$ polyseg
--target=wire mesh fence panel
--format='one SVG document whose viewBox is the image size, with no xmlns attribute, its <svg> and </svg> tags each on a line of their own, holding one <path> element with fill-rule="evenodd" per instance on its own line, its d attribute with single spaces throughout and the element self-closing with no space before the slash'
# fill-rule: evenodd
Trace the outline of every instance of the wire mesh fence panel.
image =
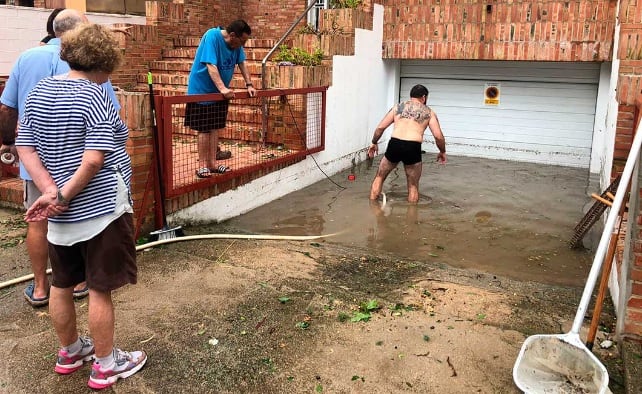
<svg viewBox="0 0 642 394">
<path fill-rule="evenodd" d="M 181 96 L 161 97 L 163 114 L 160 118 L 164 151 L 164 175 L 170 179 L 166 181 L 168 196 L 176 196 L 183 192 L 205 188 L 217 183 L 256 172 L 267 173 L 270 168 L 277 170 L 281 164 L 298 157 L 302 158 L 311 153 L 324 149 L 324 123 L 325 87 L 317 88 L 260 91 L 257 97 L 250 97 L 245 93 L 237 93 L 237 98 L 227 101 L 218 94 L 198 96 L 199 101 L 195 101 L 195 96 Z"/>
</svg>

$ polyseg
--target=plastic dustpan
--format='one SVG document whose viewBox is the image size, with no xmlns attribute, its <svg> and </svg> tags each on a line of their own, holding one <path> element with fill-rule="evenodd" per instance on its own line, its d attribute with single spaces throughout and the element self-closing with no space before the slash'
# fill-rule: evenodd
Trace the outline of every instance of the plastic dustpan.
<svg viewBox="0 0 642 394">
<path fill-rule="evenodd" d="M 536 335 L 528 337 L 522 347 L 513 371 L 513 377 L 517 386 L 526 393 L 610 393 L 608 387 L 609 377 L 606 369 L 595 356 L 582 342 L 577 333 L 571 332 L 566 334 L 554 335 Z"/>
</svg>

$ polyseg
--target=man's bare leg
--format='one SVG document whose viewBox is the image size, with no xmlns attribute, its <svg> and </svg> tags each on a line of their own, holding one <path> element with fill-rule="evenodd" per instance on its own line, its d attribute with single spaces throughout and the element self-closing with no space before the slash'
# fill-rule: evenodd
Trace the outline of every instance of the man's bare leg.
<svg viewBox="0 0 642 394">
<path fill-rule="evenodd" d="M 419 198 L 418 186 L 419 182 L 422 172 L 422 164 L 423 163 L 419 162 L 411 165 L 404 165 L 407 180 L 408 196 L 408 203 L 417 203 Z"/>
<path fill-rule="evenodd" d="M 45 298 L 49 293 L 49 281 L 46 273 L 48 262 L 47 220 L 43 221 L 33 222 L 28 223 L 26 243 L 27 251 L 29 256 L 34 277 L 34 287 L 33 298 Z M 84 290 L 86 286 L 86 282 L 81 282 L 74 287 L 74 290 Z"/>
<path fill-rule="evenodd" d="M 371 188 L 370 196 L 370 200 L 376 200 L 381 193 L 384 181 L 392 170 L 397 166 L 397 163 L 392 163 L 384 156 L 381 160 L 377 173 L 373 181 Z"/>
<path fill-rule="evenodd" d="M 76 322 L 76 313 L 72 293 L 73 289 L 71 287 L 67 288 L 59 288 L 52 286 L 51 290 L 49 308 L 49 313 L 55 330 L 60 342 L 61 346 L 68 346 L 76 341 L 78 337 Z"/>
<path fill-rule="evenodd" d="M 209 142 L 208 140 L 210 152 L 212 152 L 208 158 L 208 168 L 212 169 L 216 169 L 217 167 L 216 154 L 218 146 L 218 133 L 223 129 L 216 129 L 209 132 L 210 137 Z"/>
<path fill-rule="evenodd" d="M 47 220 L 42 221 L 28 223 L 26 242 L 27 251 L 29 256 L 34 277 L 34 287 L 33 298 L 43 298 L 47 296 L 49 292 L 49 283 L 46 272 L 48 260 L 48 244 L 46 236 L 47 234 Z"/>
<path fill-rule="evenodd" d="M 211 133 L 207 133 L 199 132 L 197 136 L 198 140 L 198 152 L 199 168 L 209 168 L 209 158 L 211 157 L 210 138 Z"/>
<path fill-rule="evenodd" d="M 114 339 L 114 310 L 110 291 L 106 292 L 102 292 L 90 289 L 89 302 L 89 312 L 88 316 L 90 333 L 94 343 L 96 357 L 107 357 L 113 349 Z"/>
</svg>

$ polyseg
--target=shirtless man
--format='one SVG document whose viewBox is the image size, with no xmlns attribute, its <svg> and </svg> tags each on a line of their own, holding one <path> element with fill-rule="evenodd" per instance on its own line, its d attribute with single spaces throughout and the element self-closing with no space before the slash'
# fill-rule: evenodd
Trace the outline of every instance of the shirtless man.
<svg viewBox="0 0 642 394">
<path fill-rule="evenodd" d="M 429 127 L 440 152 L 437 156 L 437 162 L 444 165 L 447 161 L 446 156 L 445 140 L 437 116 L 426 104 L 429 92 L 424 85 L 415 85 L 410 92 L 410 100 L 395 105 L 384 117 L 375 130 L 372 142 L 368 149 L 368 157 L 373 158 L 378 152 L 378 142 L 386 128 L 395 123 L 394 129 L 385 154 L 381 161 L 376 175 L 371 187 L 370 199 L 375 200 L 379 198 L 385 180 L 391 171 L 396 168 L 399 161 L 403 162 L 407 180 L 408 196 L 408 202 L 416 203 L 419 197 L 418 186 L 422 171 L 421 145 L 425 129 Z"/>
</svg>

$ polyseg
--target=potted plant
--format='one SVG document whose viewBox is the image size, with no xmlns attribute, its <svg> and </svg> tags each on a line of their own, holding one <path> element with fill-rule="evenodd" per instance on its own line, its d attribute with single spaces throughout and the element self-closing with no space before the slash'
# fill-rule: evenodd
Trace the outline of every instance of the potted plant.
<svg viewBox="0 0 642 394">
<path fill-rule="evenodd" d="M 310 25 L 306 25 L 298 31 L 298 35 L 293 40 L 294 45 L 312 53 L 319 48 L 326 58 L 335 55 L 340 55 L 349 56 L 354 55 L 355 48 L 354 35 L 344 32 L 343 28 L 339 27 L 335 25 L 332 29 L 325 29 L 315 30 L 314 26 Z"/>
<path fill-rule="evenodd" d="M 316 86 L 328 86 L 331 82 L 329 67 L 322 65 L 324 54 L 318 47 L 311 52 L 298 47 L 291 48 L 286 45 L 279 46 L 279 52 L 273 59 L 273 63 L 267 66 L 266 81 L 268 87 L 291 88 L 302 88 Z"/>
<path fill-rule="evenodd" d="M 372 14 L 364 9 L 364 0 L 331 0 L 329 9 L 324 9 L 320 10 L 320 17 L 319 30 L 335 31 L 339 29 L 343 30 L 347 34 L 353 34 L 356 28 L 372 30 Z"/>
</svg>

